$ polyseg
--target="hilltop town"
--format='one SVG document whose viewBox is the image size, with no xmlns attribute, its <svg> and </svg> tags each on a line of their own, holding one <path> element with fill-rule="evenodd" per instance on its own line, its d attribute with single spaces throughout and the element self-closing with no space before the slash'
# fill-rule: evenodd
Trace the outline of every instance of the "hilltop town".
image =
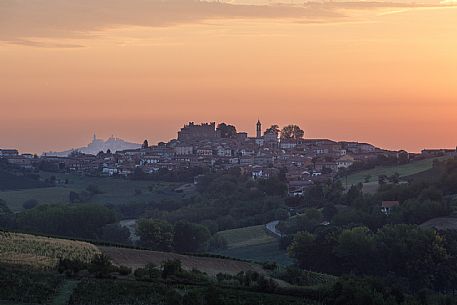
<svg viewBox="0 0 457 305">
<path fill-rule="evenodd" d="M 304 137 L 304 131 L 296 125 L 290 125 L 281 129 L 276 125 L 263 129 L 260 120 L 256 124 L 256 136 L 250 136 L 245 132 L 238 132 L 235 126 L 215 122 L 198 124 L 191 122 L 185 125 L 178 131 L 177 138 L 166 143 L 162 142 L 155 145 L 149 145 L 146 139 L 140 148 L 116 151 L 102 150 L 97 154 L 89 154 L 76 150 L 65 157 L 45 154 L 40 157 L 29 154 L 20 154 L 14 149 L 0 149 L 0 158 L 5 158 L 13 165 L 27 169 L 39 168 L 49 171 L 74 173 L 91 176 L 130 176 L 140 172 L 149 175 L 186 169 L 200 169 L 199 173 L 205 170 L 218 171 L 238 167 L 245 174 L 251 175 L 253 179 L 264 179 L 281 174 L 286 178 L 290 195 L 302 195 L 306 188 L 321 181 L 331 180 L 340 174 L 379 164 L 396 164 L 405 163 L 414 158 L 425 158 L 455 153 L 455 150 L 425 150 L 419 155 L 409 153 L 405 151 L 390 151 L 365 143 L 343 141 L 339 142 L 327 139 L 308 139 Z M 104 142 L 94 138 L 93 143 Z"/>
<path fill-rule="evenodd" d="M 67 293 L 71 305 L 92 304 L 92 299 L 102 300 L 93 304 L 135 304 L 139 291 L 144 291 L 145 304 L 189 304 L 246 305 L 268 297 L 264 305 L 289 304 L 372 304 L 386 291 L 382 305 L 456 304 L 448 302 L 414 302 L 416 289 L 428 289 L 428 299 L 443 294 L 443 298 L 455 293 L 456 282 L 457 236 L 457 155 L 454 149 L 423 150 L 420 154 L 387 150 L 365 143 L 306 138 L 304 130 L 296 125 L 262 127 L 259 119 L 254 137 L 238 131 L 235 126 L 224 123 L 188 123 L 178 131 L 176 139 L 150 146 L 146 139 L 140 148 L 115 151 L 105 150 L 92 155 L 75 150 L 67 157 L 23 154 L 14 149 L 0 149 L 0 253 L 0 274 L 7 279 L 7 286 L 21 289 L 0 290 L 0 300 L 27 301 L 28 305 L 59 298 L 67 283 L 75 283 Z M 223 302 L 207 302 L 206 287 L 216 287 L 225 300 L 235 292 L 251 293 L 252 300 L 243 303 Z M 357 303 L 335 301 L 341 294 L 368 296 Z M 189 292 L 183 296 L 175 291 L 183 291 L 182 284 L 206 301 L 187 301 Z M 161 303 L 171 292 L 156 293 L 158 285 L 166 285 L 177 297 Z M 397 293 L 405 302 L 390 302 L 393 287 L 403 287 Z M 27 300 L 21 297 L 30 285 L 33 292 Z M 41 287 L 42 278 L 51 279 L 46 290 Z M 285 301 L 288 294 L 293 296 L 290 303 Z"/>
</svg>

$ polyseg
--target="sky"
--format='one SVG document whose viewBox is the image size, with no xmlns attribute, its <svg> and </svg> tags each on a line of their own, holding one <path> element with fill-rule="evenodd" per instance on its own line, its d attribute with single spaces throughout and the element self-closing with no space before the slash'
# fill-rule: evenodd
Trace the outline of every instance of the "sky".
<svg viewBox="0 0 457 305">
<path fill-rule="evenodd" d="M 412 2 L 401 0 L 377 2 L 347 2 L 340 0 L 317 2 L 258 0 L 237 0 L 221 2 L 138 0 L 0 0 L 0 148 L 17 148 L 22 152 L 56 151 L 87 145 L 94 132 L 102 139 L 112 135 L 140 143 L 146 138 L 151 143 L 175 138 L 178 130 L 187 122 L 224 122 L 236 125 L 238 130 L 254 135 L 256 122 L 259 117 L 265 128 L 272 124 L 297 124 L 305 130 L 305 137 L 369 142 L 384 148 L 418 151 L 424 148 L 456 148 L 457 139 L 457 2 L 428 0 Z"/>
</svg>

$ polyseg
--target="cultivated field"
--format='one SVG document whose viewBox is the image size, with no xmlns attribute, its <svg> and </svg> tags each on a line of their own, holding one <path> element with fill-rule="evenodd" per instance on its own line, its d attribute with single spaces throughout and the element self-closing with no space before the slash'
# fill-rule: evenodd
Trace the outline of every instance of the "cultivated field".
<svg viewBox="0 0 457 305">
<path fill-rule="evenodd" d="M 193 188 L 179 189 L 179 192 L 174 191 L 183 185 L 182 183 L 173 183 L 149 181 L 137 181 L 126 179 L 103 177 L 86 177 L 70 174 L 63 174 L 47 173 L 41 172 L 40 174 L 44 179 L 54 175 L 60 181 L 68 180 L 68 184 L 61 184 L 55 187 L 30 189 L 14 191 L 4 191 L 0 192 L 0 199 L 5 200 L 10 208 L 14 211 L 20 211 L 24 202 L 31 199 L 35 199 L 41 204 L 60 204 L 69 203 L 69 193 L 72 191 L 79 193 L 86 190 L 89 185 L 97 186 L 103 193 L 95 195 L 91 198 L 90 202 L 104 204 L 108 203 L 116 205 L 117 204 L 137 202 L 148 202 L 155 200 L 178 198 L 185 196 L 193 192 Z"/>
<path fill-rule="evenodd" d="M 266 232 L 264 224 L 258 226 L 246 227 L 244 228 L 222 231 L 218 233 L 226 239 L 227 243 L 227 249 L 214 251 L 215 253 L 226 256 L 260 262 L 275 261 L 282 265 L 287 265 L 291 263 L 291 261 L 284 250 L 279 249 L 279 240 Z"/>
<path fill-rule="evenodd" d="M 400 177 L 404 177 L 416 174 L 422 172 L 426 171 L 432 168 L 433 162 L 435 160 L 441 160 L 447 157 L 443 157 L 441 158 L 434 158 L 417 161 L 402 165 L 396 166 L 379 166 L 372 169 L 361 171 L 348 176 L 347 178 L 348 186 L 355 184 L 361 183 L 365 183 L 365 177 L 370 176 L 370 180 L 369 185 L 377 184 L 378 176 L 382 175 L 391 176 L 396 173 L 400 173 Z M 344 186 L 346 179 L 344 178 L 341 180 Z"/>
<path fill-rule="evenodd" d="M 95 246 L 89 243 L 83 242 L 60 239 L 24 234 L 5 232 L 0 232 L 0 263 L 27 265 L 46 268 L 55 266 L 58 262 L 60 258 L 77 259 L 85 262 L 89 262 L 95 254 L 100 253 L 100 250 Z"/>
<path fill-rule="evenodd" d="M 98 247 L 101 251 L 112 259 L 114 264 L 123 265 L 136 269 L 144 266 L 149 263 L 159 265 L 164 261 L 172 259 L 177 259 L 181 261 L 184 268 L 188 270 L 197 269 L 211 276 L 214 276 L 219 273 L 236 274 L 242 271 L 256 271 L 262 273 L 264 272 L 262 268 L 255 264 L 227 259 L 208 257 L 203 257 L 184 255 L 173 253 L 132 249 L 111 247 Z"/>
</svg>

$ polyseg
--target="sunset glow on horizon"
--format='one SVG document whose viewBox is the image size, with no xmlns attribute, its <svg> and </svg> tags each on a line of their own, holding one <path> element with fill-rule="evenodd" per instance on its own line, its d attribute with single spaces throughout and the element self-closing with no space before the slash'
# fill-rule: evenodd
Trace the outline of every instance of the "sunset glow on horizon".
<svg viewBox="0 0 457 305">
<path fill-rule="evenodd" d="M 424 148 L 455 148 L 457 144 L 457 53 L 457 7 L 430 2 L 412 5 L 405 2 L 340 2 L 303 5 L 256 3 L 231 4 L 187 1 L 171 2 L 171 10 L 167 2 L 141 0 L 113 1 L 110 8 L 107 1 L 81 1 L 74 8 L 70 1 L 44 0 L 26 2 L 9 0 L 0 3 L 0 147 L 15 147 L 24 152 L 39 153 L 52 150 L 62 150 L 87 144 L 94 131 L 103 139 L 113 134 L 124 139 L 140 143 L 146 138 L 152 143 L 176 137 L 177 130 L 188 122 L 227 122 L 253 135 L 258 117 L 266 127 L 272 124 L 299 124 L 305 131 L 305 137 L 369 142 L 388 149 L 418 151 Z"/>
</svg>

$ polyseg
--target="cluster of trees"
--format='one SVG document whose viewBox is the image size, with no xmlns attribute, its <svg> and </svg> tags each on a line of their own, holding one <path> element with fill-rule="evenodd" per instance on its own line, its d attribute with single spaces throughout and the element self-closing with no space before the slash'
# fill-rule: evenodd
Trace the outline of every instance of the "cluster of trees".
<svg viewBox="0 0 457 305">
<path fill-rule="evenodd" d="M 216 275 L 216 279 L 219 284 L 226 286 L 232 286 L 239 287 L 250 288 L 254 290 L 266 292 L 274 292 L 277 288 L 279 286 L 278 283 L 271 278 L 268 278 L 263 275 L 255 271 L 242 271 L 235 275 L 232 275 L 223 273 L 219 273 Z"/>
<path fill-rule="evenodd" d="M 97 185 L 91 184 L 87 186 L 86 190 L 82 191 L 78 193 L 73 191 L 70 191 L 69 196 L 69 202 L 72 203 L 82 203 L 89 202 L 94 196 L 99 194 L 103 194 L 103 192 Z"/>
<path fill-rule="evenodd" d="M 0 299 L 2 303 L 23 304 L 39 304 L 51 299 L 54 297 L 56 291 L 61 284 L 61 279 L 43 270 L 34 269 L 32 273 L 30 269 L 19 268 L 15 265 L 0 264 Z"/>
<path fill-rule="evenodd" d="M 285 183 L 277 178 L 273 178 L 265 180 L 253 181 L 249 176 L 243 175 L 237 169 L 230 172 L 222 174 L 208 174 L 199 179 L 197 186 L 198 195 L 192 199 L 188 205 L 170 213 L 166 216 L 169 221 L 174 222 L 181 220 L 202 223 L 217 231 L 254 225 L 262 224 L 275 219 L 277 215 L 283 213 L 286 208 L 284 204 L 284 195 L 287 189 Z"/>
<path fill-rule="evenodd" d="M 197 185 L 197 195 L 191 198 L 185 199 L 166 200 L 144 204 L 136 203 L 114 207 L 123 217 L 128 218 L 134 217 L 143 218 L 137 222 L 137 234 L 140 238 L 141 245 L 150 248 L 164 251 L 193 252 L 205 251 L 209 248 L 217 248 L 224 247 L 225 242 L 216 235 L 210 235 L 222 230 L 261 224 L 277 219 L 284 219 L 288 217 L 287 209 L 284 203 L 284 195 L 287 189 L 283 180 L 276 178 L 254 181 L 247 176 L 241 174 L 239 170 L 232 170 L 228 172 L 220 173 L 206 174 L 199 179 Z"/>
<path fill-rule="evenodd" d="M 304 138 L 304 131 L 297 125 L 292 124 L 283 127 L 282 129 L 277 125 L 272 125 L 264 131 L 266 133 L 270 133 L 272 132 L 281 137 L 282 140 L 291 139 L 298 140 Z M 224 123 L 219 123 L 216 129 L 220 134 L 222 138 L 232 138 L 236 136 L 237 133 L 236 126 Z"/>
<path fill-rule="evenodd" d="M 238 168 L 230 171 L 221 173 L 208 173 L 199 177 L 196 194 L 190 198 L 180 198 L 168 199 L 146 203 L 130 203 L 113 207 L 123 218 L 151 218 L 165 220 L 173 224 L 180 221 L 203 224 L 213 233 L 217 231 L 266 223 L 272 220 L 287 218 L 287 208 L 284 201 L 287 188 L 285 182 L 280 177 L 254 181 L 248 175 L 242 175 Z"/>
<path fill-rule="evenodd" d="M 0 200 L 0 217 L 10 215 L 12 213 L 7 204 L 5 200 L 1 199 Z"/>
<path fill-rule="evenodd" d="M 307 209 L 305 212 L 289 219 L 287 221 L 283 221 L 279 223 L 278 228 L 282 234 L 292 235 L 298 232 L 303 231 L 312 232 L 316 228 L 322 224 L 324 218 L 321 211 L 317 209 Z"/>
<path fill-rule="evenodd" d="M 151 249 L 163 251 L 169 251 L 173 250 L 179 252 L 185 253 L 190 252 L 199 252 L 207 250 L 211 236 L 210 232 L 206 226 L 181 221 L 173 225 L 166 221 L 154 219 L 142 219 L 137 222 L 137 228 L 136 233 L 140 238 L 140 244 Z"/>
<path fill-rule="evenodd" d="M 362 276 L 370 276 L 397 284 L 400 290 L 416 293 L 424 288 L 442 292 L 453 292 L 457 284 L 457 231 L 438 231 L 417 226 L 430 219 L 450 215 L 457 191 L 457 158 L 440 162 L 435 162 L 433 170 L 429 172 L 410 179 L 408 183 L 397 183 L 398 177 L 384 177 L 385 181 L 390 180 L 391 184 L 381 184 L 377 193 L 373 194 L 364 193 L 362 185 L 353 185 L 346 193 L 339 182 L 318 184 L 308 189 L 304 198 L 291 198 L 285 202 L 298 210 L 304 208 L 303 213 L 279 224 L 280 230 L 286 234 L 281 241 L 281 246 L 288 249 L 289 255 L 295 259 L 300 268 L 338 275 L 352 274 L 358 277 L 347 282 L 356 283 Z M 399 201 L 399 206 L 395 208 L 387 215 L 380 211 L 381 202 L 387 200 Z M 353 296 L 365 293 L 366 285 L 360 285 L 357 289 L 349 293 Z M 400 299 L 386 300 L 386 304 L 403 304 Z M 339 293 L 350 287 L 343 283 L 338 289 Z"/>
<path fill-rule="evenodd" d="M 136 280 L 141 281 L 151 282 L 156 281 L 160 279 L 167 280 L 173 280 L 189 282 L 198 283 L 209 283 L 209 278 L 207 274 L 195 269 L 188 271 L 183 269 L 181 261 L 177 259 L 171 260 L 163 261 L 160 266 L 156 266 L 155 264 L 151 263 L 147 264 L 144 268 L 140 268 L 136 269 L 134 273 Z"/>
<path fill-rule="evenodd" d="M 292 124 L 290 125 L 284 126 L 281 130 L 279 126 L 280 125 L 272 125 L 268 128 L 265 131 L 266 134 L 271 133 L 273 133 L 280 137 L 281 139 L 286 140 L 292 140 L 290 139 L 297 140 L 302 139 L 304 136 L 304 131 L 297 125 Z"/>
<path fill-rule="evenodd" d="M 262 224 L 277 219 L 284 219 L 288 217 L 287 207 L 285 203 L 285 196 L 287 188 L 282 176 L 263 180 L 252 181 L 249 176 L 241 174 L 240 170 L 233 170 L 222 173 L 210 173 L 202 176 L 198 181 L 196 194 L 190 198 L 184 198 L 168 199 L 146 203 L 135 202 L 113 206 L 109 205 L 102 206 L 88 203 L 94 195 L 102 193 L 101 189 L 95 185 L 88 186 L 86 190 L 78 193 L 70 192 L 70 202 L 79 204 L 65 205 L 39 205 L 37 201 L 32 199 L 24 202 L 24 211 L 16 214 L 11 213 L 4 201 L 0 205 L 0 226 L 15 229 L 54 235 L 96 239 L 125 244 L 130 243 L 128 229 L 114 224 L 119 219 L 143 218 L 160 220 L 164 222 L 158 227 L 166 233 L 167 223 L 173 228 L 172 243 L 167 246 L 154 244 L 149 245 L 165 250 L 174 250 L 184 252 L 201 251 L 207 249 L 208 244 L 214 247 L 223 247 L 225 241 L 208 238 L 218 231 L 240 227 Z M 197 242 L 197 246 L 193 245 L 188 246 L 184 243 L 191 239 Z M 180 237 L 179 232 L 190 233 L 195 235 Z M 145 237 L 143 242 L 148 243 L 150 239 Z M 185 227 L 182 231 L 179 226 Z M 196 235 L 200 237 L 195 240 Z"/>
<path fill-rule="evenodd" d="M 457 287 L 457 246 L 457 234 L 453 231 L 439 233 L 431 229 L 423 229 L 414 225 L 399 224 L 401 225 L 387 225 L 377 231 L 373 231 L 366 227 L 354 227 L 345 229 L 337 227 L 322 228 L 314 233 L 304 231 L 297 233 L 288 249 L 290 256 L 296 259 L 299 266 L 305 269 L 334 274 L 346 274 L 369 275 L 391 278 L 412 291 L 416 291 L 422 288 L 430 288 L 440 291 L 450 292 Z"/>
<path fill-rule="evenodd" d="M 0 214 L 0 227 L 39 233 L 91 239 L 95 239 L 102 235 L 102 230 L 105 225 L 114 223 L 116 219 L 114 212 L 105 206 L 89 204 L 81 204 L 79 205 L 41 205 L 19 213 L 4 213 Z"/>
<path fill-rule="evenodd" d="M 101 227 L 99 235 L 96 236 L 96 238 L 102 241 L 107 242 L 124 245 L 131 245 L 132 243 L 130 230 L 126 226 L 122 226 L 118 223 L 110 223 L 112 224 L 107 224 Z"/>
<path fill-rule="evenodd" d="M 402 288 L 396 283 L 375 277 L 369 277 L 345 276 L 340 278 L 329 290 L 324 293 L 323 304 L 327 304 L 344 305 L 348 304 L 355 305 L 364 305 L 368 304 L 377 305 L 442 305 L 440 304 L 452 305 L 457 304 L 457 300 L 453 296 L 449 295 L 437 294 L 431 291 L 425 289 L 421 290 L 414 294 L 405 293 Z"/>
<path fill-rule="evenodd" d="M 448 159 L 443 161 L 438 161 L 434 162 L 434 168 L 431 170 L 432 174 L 424 178 L 427 180 L 432 180 L 434 184 L 438 186 L 442 190 L 444 194 L 457 194 L 457 158 Z"/>
<path fill-rule="evenodd" d="M 448 196 L 441 186 L 425 182 L 416 182 L 396 185 L 392 184 L 381 186 L 378 192 L 374 194 L 364 193 L 362 184 L 352 185 L 346 193 L 339 181 L 332 183 L 323 183 L 309 187 L 304 197 L 287 199 L 286 203 L 291 207 L 300 208 L 316 208 L 321 210 L 323 220 L 328 221 L 337 226 L 354 225 L 364 225 L 372 229 L 376 229 L 388 224 L 420 224 L 432 218 L 446 216 L 451 213 L 450 205 L 453 199 Z M 386 201 L 399 201 L 400 205 L 394 209 L 388 216 L 381 212 L 381 202 Z"/>
</svg>

